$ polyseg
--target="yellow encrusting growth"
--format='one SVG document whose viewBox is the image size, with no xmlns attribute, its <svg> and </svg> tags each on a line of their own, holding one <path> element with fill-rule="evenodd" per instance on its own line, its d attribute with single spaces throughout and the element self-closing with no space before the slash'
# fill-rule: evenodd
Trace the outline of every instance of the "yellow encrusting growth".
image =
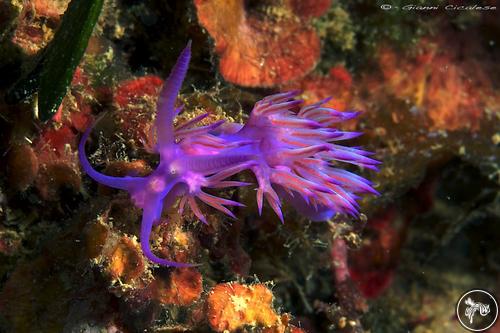
<svg viewBox="0 0 500 333">
<path fill-rule="evenodd" d="M 270 327 L 279 323 L 280 318 L 272 306 L 273 294 L 264 284 L 246 285 L 235 283 L 226 283 L 215 286 L 209 294 L 208 299 L 208 318 L 210 326 L 217 332 L 222 332 L 227 330 L 232 332 L 247 325 L 253 326 Z"/>
</svg>

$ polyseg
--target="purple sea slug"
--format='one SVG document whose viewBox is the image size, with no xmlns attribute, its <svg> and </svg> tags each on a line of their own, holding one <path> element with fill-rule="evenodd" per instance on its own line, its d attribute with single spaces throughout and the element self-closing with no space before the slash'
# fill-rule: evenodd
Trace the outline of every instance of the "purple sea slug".
<svg viewBox="0 0 500 333">
<path fill-rule="evenodd" d="M 160 156 L 160 162 L 156 170 L 146 177 L 111 177 L 98 172 L 90 165 L 85 153 L 85 147 L 91 128 L 85 132 L 79 145 L 79 158 L 84 170 L 94 180 L 107 186 L 128 191 L 135 204 L 143 210 L 140 238 L 142 250 L 147 258 L 156 264 L 179 267 L 192 266 L 192 264 L 175 262 L 160 258 L 152 253 L 149 242 L 153 225 L 159 222 L 164 206 L 172 206 L 180 197 L 179 208 L 181 212 L 187 204 L 198 219 L 205 223 L 206 219 L 198 205 L 200 201 L 234 218 L 227 206 L 244 206 L 240 203 L 209 194 L 203 189 L 245 186 L 251 184 L 227 179 L 236 174 L 248 169 L 255 175 L 258 185 L 256 193 L 259 214 L 262 210 L 264 198 L 283 222 L 281 206 L 282 199 L 289 202 L 302 214 L 313 220 L 325 220 L 337 213 L 358 214 L 357 193 L 376 193 L 368 180 L 352 173 L 336 167 L 338 161 L 376 170 L 379 162 L 369 157 L 370 153 L 355 147 L 345 147 L 335 142 L 357 137 L 361 133 L 340 131 L 329 127 L 334 124 L 356 117 L 357 112 L 339 112 L 324 106 L 327 100 L 303 107 L 303 101 L 294 99 L 298 95 L 297 91 L 275 94 L 256 103 L 245 125 L 219 122 L 204 126 L 194 126 L 209 114 L 204 114 L 177 126 L 173 126 L 174 117 L 182 110 L 174 105 L 187 71 L 190 59 L 190 42 L 180 56 L 165 84 L 159 98 L 155 127 L 157 139 L 156 150 Z"/>
</svg>

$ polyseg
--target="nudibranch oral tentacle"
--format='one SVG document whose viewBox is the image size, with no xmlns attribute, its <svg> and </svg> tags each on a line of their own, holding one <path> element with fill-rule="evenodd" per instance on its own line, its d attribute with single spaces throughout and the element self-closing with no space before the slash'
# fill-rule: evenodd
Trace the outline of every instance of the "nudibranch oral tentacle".
<svg viewBox="0 0 500 333">
<path fill-rule="evenodd" d="M 102 174 L 94 169 L 90 163 L 86 155 L 85 150 L 85 146 L 92 129 L 92 125 L 83 134 L 79 144 L 79 160 L 82 167 L 88 175 L 96 181 L 102 184 L 113 188 L 130 191 L 134 188 L 141 188 L 145 182 L 143 177 L 114 177 Z"/>
<path fill-rule="evenodd" d="M 162 202 L 165 196 L 158 195 L 149 199 L 150 204 L 145 206 L 143 210 L 143 215 L 141 225 L 140 236 L 141 248 L 146 258 L 155 263 L 166 266 L 179 267 L 191 267 L 196 265 L 194 264 L 177 262 L 157 257 L 151 250 L 150 243 L 150 236 L 152 228 L 156 221 L 160 221 L 162 210 L 163 204 Z M 172 186 L 166 191 L 168 192 L 174 186 Z"/>
<path fill-rule="evenodd" d="M 222 188 L 246 186 L 251 184 L 227 179 L 245 170 L 252 171 L 257 181 L 257 202 L 260 215 L 265 200 L 283 223 L 282 201 L 291 202 L 298 212 L 313 220 L 326 220 L 338 212 L 354 216 L 359 214 L 357 200 L 360 193 L 378 194 L 370 181 L 338 167 L 338 162 L 349 163 L 364 168 L 375 170 L 380 162 L 368 157 L 372 154 L 357 147 L 346 147 L 336 143 L 356 137 L 362 133 L 341 131 L 331 128 L 333 124 L 356 117 L 358 112 L 340 112 L 324 106 L 328 99 L 305 107 L 303 101 L 297 99 L 298 91 L 285 92 L 269 96 L 256 103 L 245 125 L 220 121 L 206 126 L 196 125 L 209 114 L 198 116 L 174 128 L 173 121 L 182 108 L 175 108 L 176 100 L 186 74 L 190 58 L 190 42 L 179 57 L 160 94 L 155 125 L 157 140 L 156 148 L 160 155 L 160 164 L 153 173 L 145 177 L 113 177 L 102 174 L 93 169 L 85 154 L 85 144 L 90 132 L 89 128 L 82 137 L 79 147 L 81 165 L 90 177 L 102 184 L 129 192 L 135 204 L 143 210 L 140 240 L 144 255 L 153 262 L 162 265 L 178 267 L 192 266 L 192 264 L 175 262 L 160 258 L 153 254 L 149 244 L 152 227 L 160 221 L 163 207 L 173 205 L 179 197 L 179 213 L 187 205 L 201 222 L 208 222 L 197 202 L 201 202 L 231 217 L 237 218 L 228 206 L 243 206 L 243 204 L 204 192 L 205 188 Z"/>
</svg>

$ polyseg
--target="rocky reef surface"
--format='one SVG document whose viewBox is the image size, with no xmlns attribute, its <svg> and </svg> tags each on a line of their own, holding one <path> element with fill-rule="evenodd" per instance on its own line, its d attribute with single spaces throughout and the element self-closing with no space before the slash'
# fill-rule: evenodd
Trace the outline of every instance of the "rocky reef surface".
<svg viewBox="0 0 500 333">
<path fill-rule="evenodd" d="M 446 10 L 442 2 L 437 10 L 403 10 L 403 4 L 386 11 L 369 1 L 305 0 L 244 0 L 142 1 L 116 0 L 88 1 L 99 15 L 80 57 L 72 60 L 77 68 L 49 77 L 51 65 L 75 44 L 61 36 L 60 27 L 85 31 L 84 20 L 67 14 L 77 0 L 7 0 L 0 3 L 0 332 L 417 332 L 463 332 L 455 316 L 455 305 L 461 294 L 478 286 L 500 296 L 500 224 L 500 50 L 498 10 Z M 77 146 L 83 132 L 96 122 L 86 152 L 94 168 L 110 176 L 148 176 L 159 164 L 153 131 L 158 96 L 165 79 L 188 40 L 192 41 L 192 61 L 177 103 L 185 105 L 174 126 L 208 113 L 200 125 L 209 125 L 221 120 L 245 124 L 254 104 L 270 94 L 297 89 L 305 103 L 315 103 L 330 96 L 327 106 L 342 112 L 359 111 L 357 118 L 336 125 L 341 130 L 365 133 L 348 143 L 376 153 L 372 156 L 382 163 L 379 172 L 348 165 L 347 169 L 371 180 L 379 196 L 362 196 L 358 217 L 339 214 L 323 222 L 313 222 L 295 212 L 290 202 L 283 202 L 284 225 L 266 204 L 260 216 L 253 185 L 222 190 L 223 197 L 243 203 L 246 207 L 230 207 L 235 219 L 200 205 L 207 222 L 202 224 L 191 210 L 166 209 L 151 235 L 151 246 L 158 255 L 173 261 L 199 263 L 196 267 L 173 268 L 153 264 L 144 257 L 139 242 L 141 214 L 126 192 L 100 185 L 87 176 L 80 165 Z M 255 184 L 254 175 L 243 171 L 231 180 Z M 66 93 L 47 102 L 47 89 L 56 93 L 62 84 Z M 485 1 L 484 6 L 495 6 L 495 1 Z"/>
</svg>

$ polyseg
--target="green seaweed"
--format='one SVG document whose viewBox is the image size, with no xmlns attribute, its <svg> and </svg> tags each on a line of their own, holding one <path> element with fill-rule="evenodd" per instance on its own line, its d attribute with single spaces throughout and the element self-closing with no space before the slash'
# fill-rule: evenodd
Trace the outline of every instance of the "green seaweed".
<svg viewBox="0 0 500 333">
<path fill-rule="evenodd" d="M 85 51 L 91 34 L 101 11 L 103 4 L 103 0 L 72 0 L 63 18 L 61 25 L 55 35 L 49 47 L 47 57 L 41 72 L 38 102 L 39 116 L 41 120 L 47 120 L 55 113 L 66 93 L 71 82 L 74 72 L 80 61 Z"/>
<path fill-rule="evenodd" d="M 38 92 L 38 117 L 43 121 L 50 119 L 55 113 L 67 92 L 73 77 L 74 73 L 84 54 L 90 37 L 102 9 L 104 0 L 72 0 L 69 5 L 63 17 L 61 24 L 49 45 L 43 50 L 38 62 L 34 67 L 9 93 L 7 97 L 11 102 L 17 102 L 30 96 L 36 91 Z"/>
</svg>

